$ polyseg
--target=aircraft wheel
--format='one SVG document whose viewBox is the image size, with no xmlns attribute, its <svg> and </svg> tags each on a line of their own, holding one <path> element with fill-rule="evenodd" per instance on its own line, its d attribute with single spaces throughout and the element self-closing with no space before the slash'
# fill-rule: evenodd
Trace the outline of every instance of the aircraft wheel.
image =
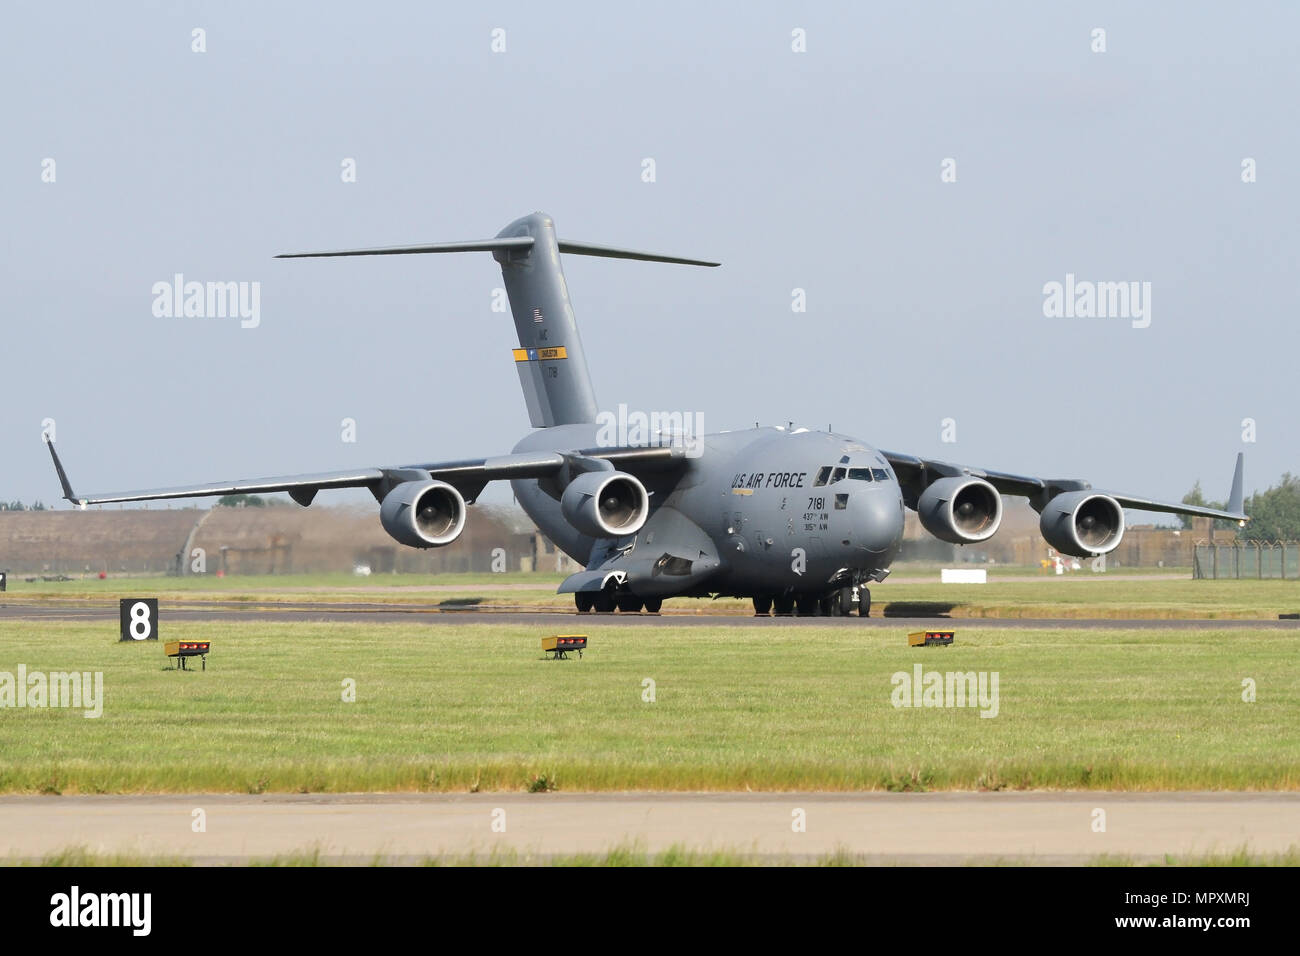
<svg viewBox="0 0 1300 956">
<path fill-rule="evenodd" d="M 859 615 L 864 618 L 870 616 L 871 598 L 869 589 L 864 587 L 859 589 Z"/>
<path fill-rule="evenodd" d="M 773 607 L 775 616 L 791 616 L 794 609 L 794 598 L 789 595 L 781 595 L 773 598 Z"/>
<path fill-rule="evenodd" d="M 595 600 L 594 596 L 589 592 L 575 592 L 574 596 L 576 609 L 578 613 L 585 613 L 591 611 Z"/>
<path fill-rule="evenodd" d="M 772 610 L 773 600 L 771 596 L 755 596 L 753 599 L 753 604 L 756 616 L 768 616 Z"/>
<path fill-rule="evenodd" d="M 659 613 L 661 610 L 662 602 L 662 598 L 654 598 L 645 600 L 644 605 L 645 611 L 649 613 Z"/>
<path fill-rule="evenodd" d="M 818 600 L 814 597 L 801 595 L 796 598 L 796 605 L 799 617 L 807 617 L 816 616 L 818 608 Z"/>
<path fill-rule="evenodd" d="M 602 613 L 610 613 L 614 611 L 617 605 L 616 598 L 613 592 L 608 590 L 602 590 L 595 595 L 594 600 L 594 607 L 597 612 Z"/>
<path fill-rule="evenodd" d="M 832 601 L 834 613 L 838 616 L 848 616 L 852 613 L 853 605 L 852 598 L 853 594 L 853 590 L 850 586 L 838 590 L 832 597 Z"/>
<path fill-rule="evenodd" d="M 636 613 L 641 611 L 643 603 L 640 599 L 632 595 L 623 595 L 618 597 L 617 602 L 617 607 L 620 612 L 631 613 Z"/>
</svg>

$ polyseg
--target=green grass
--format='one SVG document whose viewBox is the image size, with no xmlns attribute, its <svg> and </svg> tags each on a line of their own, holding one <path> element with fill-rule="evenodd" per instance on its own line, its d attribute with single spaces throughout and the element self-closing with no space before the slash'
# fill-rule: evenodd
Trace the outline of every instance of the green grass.
<svg viewBox="0 0 1300 956">
<path fill-rule="evenodd" d="M 227 592 L 233 590 L 263 591 L 281 589 L 375 591 L 390 589 L 411 589 L 435 586 L 473 587 L 523 584 L 551 590 L 565 578 L 565 574 L 508 572 L 502 573 L 393 574 L 356 575 L 348 573 L 304 573 L 218 576 L 214 574 L 175 576 L 160 574 L 111 574 L 101 580 L 96 574 L 72 575 L 70 581 L 42 581 L 39 574 L 12 572 L 8 584 L 10 592 L 24 594 L 61 595 L 71 594 L 112 595 L 121 589 L 123 582 L 150 584 L 157 590 L 168 592 Z M 28 577 L 37 577 L 36 581 L 28 583 Z"/>
<path fill-rule="evenodd" d="M 99 720 L 68 709 L 0 709 L 0 793 L 453 791 L 486 790 L 899 790 L 1031 788 L 1295 790 L 1300 786 L 1300 701 L 1296 635 L 1288 631 L 1019 631 L 961 624 L 952 648 L 911 649 L 901 629 L 672 627 L 627 629 L 608 618 L 583 621 L 592 647 L 582 660 L 543 661 L 538 641 L 553 625 L 289 624 L 172 624 L 162 636 L 211 639 L 215 646 L 206 672 L 169 671 L 160 645 L 117 644 L 115 622 L 0 622 L 0 671 L 103 671 L 106 702 Z M 999 672 L 1000 715 L 984 720 L 975 709 L 892 708 L 890 676 L 916 662 L 928 669 Z M 1258 702 L 1241 701 L 1243 677 L 1257 682 Z M 341 701 L 344 679 L 356 681 L 356 703 Z M 642 701 L 644 678 L 655 680 L 656 702 Z"/>
<path fill-rule="evenodd" d="M 895 616 L 946 614 L 956 618 L 1002 617 L 1027 618 L 1100 617 L 1114 619 L 1157 618 L 1276 619 L 1280 613 L 1300 613 L 1300 580 L 1197 581 L 1190 578 L 1168 579 L 1127 569 L 1102 575 L 1085 570 L 1062 576 L 1039 574 L 1034 568 L 996 568 L 986 585 L 940 585 L 937 567 L 900 566 L 894 578 L 872 587 L 874 613 Z M 102 581 L 92 577 L 73 581 L 27 583 L 21 576 L 11 577 L 10 592 L 1 599 L 15 604 L 83 600 L 114 601 L 117 597 L 138 594 L 156 595 L 174 604 L 205 602 L 271 604 L 279 602 L 376 603 L 407 605 L 477 605 L 572 609 L 572 598 L 554 593 L 563 575 L 507 573 L 503 574 L 379 575 L 363 578 L 345 574 L 218 577 L 111 577 Z M 747 600 L 676 599 L 664 603 L 665 613 L 748 613 L 752 607 Z M 920 576 L 934 579 L 923 583 L 897 579 Z"/>
<path fill-rule="evenodd" d="M 1300 866 L 1300 845 L 1293 845 L 1281 853 L 1256 853 L 1245 847 L 1225 853 L 1195 854 L 1190 855 L 1168 854 L 1160 861 L 1152 861 L 1120 855 L 1102 855 L 1088 862 L 1093 866 L 1172 866 L 1227 867 L 1232 868 L 1252 866 L 1282 866 L 1293 867 Z"/>
<path fill-rule="evenodd" d="M 1280 613 L 1300 613 L 1300 580 L 1152 580 L 1139 576 L 1093 575 L 1086 571 L 1039 581 L 991 581 L 987 585 L 885 582 L 872 588 L 873 602 L 884 605 L 882 613 L 901 615 L 913 610 L 941 611 L 958 617 L 1062 618 L 1073 617 L 1131 618 L 1225 618 L 1276 619 Z"/>
<path fill-rule="evenodd" d="M 737 849 L 694 849 L 677 844 L 654 854 L 637 843 L 618 845 L 602 853 L 545 855 L 498 848 L 484 854 L 476 853 L 425 857 L 415 861 L 421 866 L 490 867 L 536 866 L 591 867 L 663 867 L 806 866 L 839 867 L 879 864 L 878 859 L 841 850 L 808 859 L 779 854 L 765 855 Z M 1281 853 L 1254 853 L 1244 849 L 1225 854 L 1185 855 L 1170 854 L 1158 860 L 1110 855 L 1097 856 L 1085 862 L 1090 867 L 1185 867 L 1300 866 L 1300 847 L 1294 846 Z M 102 855 L 78 846 L 36 860 L 0 859 L 0 865 L 38 865 L 48 867 L 89 867 L 194 866 L 195 862 L 182 857 L 161 857 L 115 853 Z M 341 862 L 322 855 L 317 849 L 243 861 L 233 865 L 277 867 L 309 867 L 335 865 Z M 971 859 L 968 866 L 1002 865 L 1013 866 L 1025 862 L 1013 857 L 989 860 Z M 363 865 L 385 866 L 408 862 L 379 855 L 359 862 Z"/>
<path fill-rule="evenodd" d="M 92 574 L 67 581 L 26 581 L 32 574 L 10 574 L 7 593 L 0 600 L 15 603 L 35 603 L 64 600 L 105 600 L 142 592 L 183 601 L 254 602 L 298 601 L 329 602 L 435 603 L 489 597 L 496 603 L 542 604 L 560 601 L 554 591 L 566 575 L 549 573 L 509 573 L 419 575 L 415 574 L 378 574 L 365 577 L 342 573 L 320 574 L 242 575 L 219 577 L 213 574 L 178 577 L 163 575 L 112 575 L 102 580 Z M 572 607 L 571 598 L 562 605 Z"/>
</svg>

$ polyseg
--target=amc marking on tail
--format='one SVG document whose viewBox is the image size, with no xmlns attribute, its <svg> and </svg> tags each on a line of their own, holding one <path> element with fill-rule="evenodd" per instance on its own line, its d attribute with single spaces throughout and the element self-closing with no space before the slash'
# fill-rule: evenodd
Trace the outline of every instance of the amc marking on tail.
<svg viewBox="0 0 1300 956">
<path fill-rule="evenodd" d="M 541 361 L 546 360 L 567 359 L 568 355 L 565 346 L 546 348 L 522 348 L 512 349 L 515 362 Z"/>
</svg>

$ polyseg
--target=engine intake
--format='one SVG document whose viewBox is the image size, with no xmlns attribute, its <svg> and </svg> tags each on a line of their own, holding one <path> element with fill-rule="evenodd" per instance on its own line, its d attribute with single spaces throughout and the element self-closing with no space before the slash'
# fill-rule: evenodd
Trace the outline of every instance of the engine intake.
<svg viewBox="0 0 1300 956">
<path fill-rule="evenodd" d="M 1125 528 L 1123 509 L 1115 499 L 1107 495 L 1086 491 L 1065 492 L 1051 499 L 1041 513 L 1040 530 L 1045 540 L 1059 552 L 1076 557 L 1089 557 L 1107 553 L 1115 549 L 1121 541 Z"/>
<path fill-rule="evenodd" d="M 381 522 L 386 532 L 401 544 L 418 548 L 442 547 L 458 539 L 464 525 L 466 516 L 466 503 L 456 488 L 445 482 L 431 479 L 426 481 L 409 481 L 398 484 L 383 499 L 380 511 Z"/>
<path fill-rule="evenodd" d="M 977 476 L 941 478 L 930 484 L 919 497 L 916 510 L 922 526 L 930 533 L 941 540 L 958 544 L 976 543 L 988 539 L 999 529 L 1003 511 L 1001 496 L 993 485 Z"/>
<path fill-rule="evenodd" d="M 586 472 L 569 483 L 561 496 L 561 510 L 566 520 L 582 534 L 596 538 L 617 537 L 636 534 L 644 524 L 648 516 L 649 506 L 648 494 L 643 484 L 632 475 L 619 472 Z"/>
</svg>

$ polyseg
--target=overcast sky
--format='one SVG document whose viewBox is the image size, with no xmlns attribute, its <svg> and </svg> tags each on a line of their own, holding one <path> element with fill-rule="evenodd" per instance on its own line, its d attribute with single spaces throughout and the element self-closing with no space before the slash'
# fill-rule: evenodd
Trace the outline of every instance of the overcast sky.
<svg viewBox="0 0 1300 956">
<path fill-rule="evenodd" d="M 1225 498 L 1236 452 L 1246 451 L 1248 492 L 1297 467 L 1297 201 L 1300 17 L 1294 4 L 695 4 L 187 3 L 7 5 L 0 30 L 3 333 L 0 354 L 0 498 L 54 501 L 60 492 L 39 435 L 48 417 L 77 490 L 98 491 L 505 453 L 529 428 L 512 358 L 513 324 L 489 307 L 501 275 L 488 255 L 275 261 L 278 252 L 489 237 L 515 217 L 542 209 L 568 238 L 723 260 L 720 270 L 571 257 L 564 264 L 600 405 L 700 412 L 709 431 L 792 421 L 854 434 L 879 447 L 1178 500 L 1198 478 L 1210 498 Z M 260 282 L 260 322 L 154 316 L 152 286 L 179 273 L 188 280 Z M 1149 327 L 1121 318 L 1045 317 L 1044 284 L 1076 280 L 1151 283 Z M 806 290 L 807 312 L 792 311 L 793 289 Z M 342 419 L 356 420 L 356 442 L 342 441 Z M 1242 443 L 1245 418 L 1254 419 L 1257 442 Z M 942 441 L 945 418 L 955 419 L 955 442 Z"/>
</svg>

